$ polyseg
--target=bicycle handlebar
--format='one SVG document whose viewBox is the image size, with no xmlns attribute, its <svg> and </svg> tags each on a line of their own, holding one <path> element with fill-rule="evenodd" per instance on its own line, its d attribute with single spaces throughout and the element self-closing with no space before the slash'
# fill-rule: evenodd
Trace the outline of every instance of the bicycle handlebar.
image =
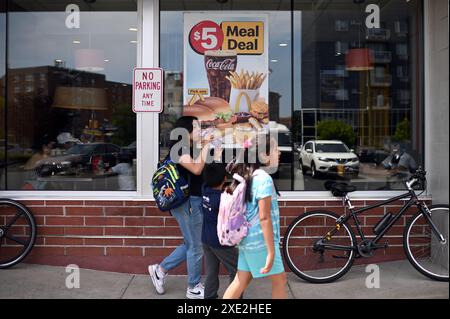
<svg viewBox="0 0 450 319">
<path fill-rule="evenodd" d="M 426 173 L 420 165 L 418 168 L 412 175 L 406 183 L 408 189 L 413 187 L 417 182 L 421 183 L 422 186 L 424 182 L 425 184 L 426 182 Z"/>
<path fill-rule="evenodd" d="M 425 172 L 421 166 L 418 167 L 418 168 L 413 174 L 411 178 L 416 178 L 421 180 L 425 180 L 426 176 L 426 170 Z"/>
</svg>

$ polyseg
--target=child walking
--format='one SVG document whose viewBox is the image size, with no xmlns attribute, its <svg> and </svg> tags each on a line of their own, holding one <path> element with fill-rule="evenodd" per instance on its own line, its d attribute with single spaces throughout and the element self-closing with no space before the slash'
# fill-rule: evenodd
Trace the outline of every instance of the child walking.
<svg viewBox="0 0 450 319">
<path fill-rule="evenodd" d="M 230 278 L 230 283 L 234 278 L 237 272 L 238 252 L 236 247 L 221 246 L 217 234 L 217 229 L 218 215 L 221 195 L 227 174 L 224 165 L 220 163 L 212 163 L 205 166 L 203 173 L 203 177 L 204 183 L 202 191 L 202 204 L 203 220 L 202 237 L 203 249 L 205 260 L 205 270 L 206 276 L 204 294 L 204 299 L 217 299 L 219 287 L 219 273 L 220 263 L 224 266 L 228 273 Z"/>
<path fill-rule="evenodd" d="M 258 139 L 258 145 L 255 140 L 244 143 L 244 151 L 242 156 L 232 168 L 232 172 L 241 175 L 247 182 L 246 203 L 246 218 L 251 224 L 247 236 L 239 243 L 238 271 L 233 281 L 224 294 L 224 299 L 237 299 L 247 287 L 253 278 L 270 278 L 272 283 L 272 299 L 287 299 L 287 283 L 279 245 L 280 239 L 280 233 L 279 210 L 277 200 L 277 192 L 271 177 L 263 168 L 274 170 L 278 166 L 280 153 L 276 141 L 268 136 Z M 231 190 L 238 185 L 234 181 Z"/>
<path fill-rule="evenodd" d="M 169 271 L 185 262 L 187 263 L 188 283 L 186 297 L 190 299 L 204 299 L 204 287 L 201 282 L 202 264 L 203 253 L 201 239 L 201 234 L 203 218 L 201 208 L 201 189 L 203 182 L 201 174 L 205 165 L 205 161 L 210 148 L 210 136 L 208 136 L 202 141 L 201 136 L 201 127 L 196 117 L 184 116 L 177 120 L 173 129 L 183 129 L 189 133 L 188 145 L 183 145 L 178 149 L 180 142 L 183 142 L 182 138 L 172 143 L 171 150 L 171 159 L 177 162 L 179 172 L 189 183 L 189 189 L 190 195 L 189 200 L 182 205 L 171 210 L 171 214 L 177 221 L 183 236 L 184 242 L 180 245 L 168 256 L 159 264 L 148 265 L 148 269 L 151 280 L 158 294 L 165 294 L 165 280 Z M 194 156 L 194 151 L 195 145 L 203 141 L 202 147 L 198 156 Z M 177 159 L 172 154 L 178 155 Z"/>
</svg>

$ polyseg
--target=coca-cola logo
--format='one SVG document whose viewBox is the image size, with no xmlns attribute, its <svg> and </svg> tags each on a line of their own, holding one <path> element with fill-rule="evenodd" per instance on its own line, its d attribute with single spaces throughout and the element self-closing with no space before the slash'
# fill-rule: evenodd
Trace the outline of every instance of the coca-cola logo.
<svg viewBox="0 0 450 319">
<path fill-rule="evenodd" d="M 221 61 L 216 61 L 213 59 L 208 59 L 205 64 L 207 69 L 213 69 L 223 71 L 234 71 L 236 68 L 236 64 L 235 66 L 236 59 L 234 59 L 229 58 Z"/>
</svg>

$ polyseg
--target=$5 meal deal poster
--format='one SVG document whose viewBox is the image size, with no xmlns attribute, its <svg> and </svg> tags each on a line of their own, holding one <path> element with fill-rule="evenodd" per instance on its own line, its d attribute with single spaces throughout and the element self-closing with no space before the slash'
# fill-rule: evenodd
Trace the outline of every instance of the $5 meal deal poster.
<svg viewBox="0 0 450 319">
<path fill-rule="evenodd" d="M 232 11 L 232 13 L 190 12 L 184 13 L 184 83 L 183 94 L 185 107 L 194 104 L 197 100 L 206 97 L 212 97 L 226 101 L 233 113 L 244 112 L 249 112 L 251 102 L 258 100 L 268 102 L 268 14 L 256 14 Z"/>
</svg>

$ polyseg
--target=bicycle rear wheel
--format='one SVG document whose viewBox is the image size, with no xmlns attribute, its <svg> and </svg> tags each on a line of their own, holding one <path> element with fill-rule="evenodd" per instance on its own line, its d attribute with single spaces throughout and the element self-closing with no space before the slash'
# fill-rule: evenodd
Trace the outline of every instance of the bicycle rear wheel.
<svg viewBox="0 0 450 319">
<path fill-rule="evenodd" d="M 444 237 L 445 241 L 443 243 L 432 230 L 431 227 L 421 212 L 412 217 L 408 225 L 405 230 L 404 237 L 404 248 L 409 261 L 419 272 L 432 279 L 440 281 L 449 281 L 449 246 L 448 241 L 449 219 L 449 205 L 434 205 L 429 208 L 431 215 L 431 219 L 440 232 Z"/>
<path fill-rule="evenodd" d="M 24 205 L 12 200 L 6 199 L 0 199 L 0 269 L 11 267 L 24 259 L 31 250 L 34 245 L 36 238 L 36 224 L 33 216 Z"/>
<path fill-rule="evenodd" d="M 334 281 L 343 276 L 352 266 L 355 256 L 355 251 L 351 249 L 343 250 L 336 250 L 328 248 L 318 249 L 317 242 L 325 238 L 328 232 L 335 230 L 336 232 L 331 238 L 326 240 L 326 244 L 350 247 L 355 247 L 356 239 L 352 230 L 347 224 L 342 224 L 339 230 L 336 230 L 336 222 L 339 217 L 337 214 L 325 211 L 316 211 L 307 213 L 296 218 L 289 226 L 284 237 L 283 244 L 283 251 L 285 259 L 290 269 L 299 277 L 307 281 L 315 283 L 325 283 Z"/>
</svg>

